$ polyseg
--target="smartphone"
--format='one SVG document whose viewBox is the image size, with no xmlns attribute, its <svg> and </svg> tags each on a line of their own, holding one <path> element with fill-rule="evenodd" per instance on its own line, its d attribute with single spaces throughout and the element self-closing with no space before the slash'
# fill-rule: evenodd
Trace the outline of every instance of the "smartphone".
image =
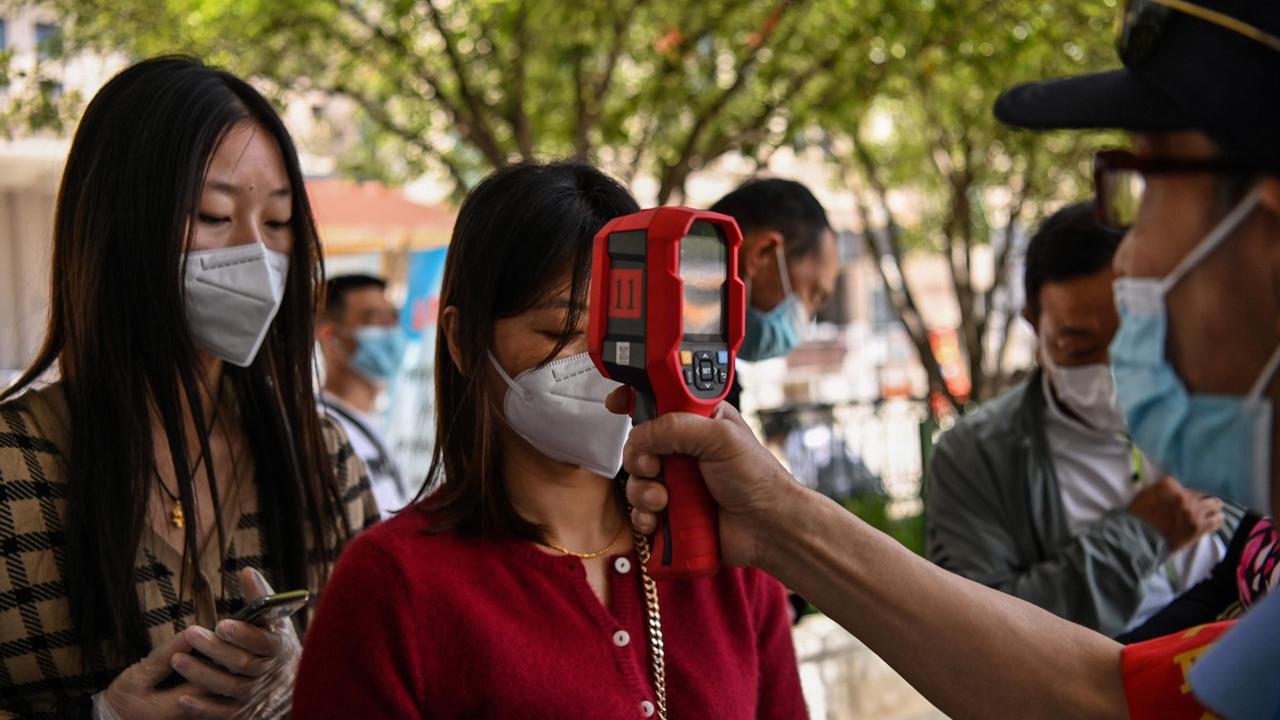
<svg viewBox="0 0 1280 720">
<path fill-rule="evenodd" d="M 249 602 L 239 611 L 231 617 L 235 620 L 245 622 L 261 627 L 271 626 L 276 621 L 288 618 L 306 606 L 310 599 L 310 593 L 306 590 L 294 590 L 266 596 Z"/>
<path fill-rule="evenodd" d="M 231 619 L 249 623 L 259 627 L 266 627 L 279 620 L 288 618 L 306 606 L 310 599 L 310 593 L 305 590 L 296 590 L 269 595 L 249 602 L 239 611 L 233 615 Z M 175 671 L 155 687 L 161 690 L 170 689 L 186 682 L 185 678 Z M 205 660 L 203 654 L 193 650 L 190 654 L 198 659 Z"/>
</svg>

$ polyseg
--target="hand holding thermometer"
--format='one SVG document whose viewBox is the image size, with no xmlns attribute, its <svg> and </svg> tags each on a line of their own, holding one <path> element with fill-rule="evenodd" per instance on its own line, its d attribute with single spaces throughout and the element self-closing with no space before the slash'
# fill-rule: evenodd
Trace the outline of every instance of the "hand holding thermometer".
<svg viewBox="0 0 1280 720">
<path fill-rule="evenodd" d="M 737 255 L 743 239 L 735 221 L 726 215 L 680 207 L 660 207 L 613 219 L 595 236 L 589 316 L 589 354 L 604 376 L 634 387 L 636 400 L 632 415 L 636 425 L 664 413 L 687 412 L 710 417 L 729 390 L 733 377 L 735 357 L 744 333 L 746 291 L 737 271 Z M 656 579 L 688 578 L 713 574 L 719 565 L 718 510 L 692 457 L 677 455 L 663 457 L 662 476 L 670 497 L 669 504 L 659 520 L 648 568 Z"/>
</svg>

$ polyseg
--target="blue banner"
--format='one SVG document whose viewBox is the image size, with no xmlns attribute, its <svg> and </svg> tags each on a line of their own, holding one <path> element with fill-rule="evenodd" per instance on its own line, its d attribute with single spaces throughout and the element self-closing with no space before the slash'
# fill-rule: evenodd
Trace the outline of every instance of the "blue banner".
<svg viewBox="0 0 1280 720">
<path fill-rule="evenodd" d="M 437 319 L 439 311 L 439 296 L 447 248 L 412 252 L 409 259 L 405 303 L 401 312 L 401 322 L 409 341 L 401 372 L 390 389 L 390 402 L 386 415 L 387 441 L 411 491 L 416 491 L 425 481 L 433 450 L 436 432 L 434 382 Z"/>
</svg>

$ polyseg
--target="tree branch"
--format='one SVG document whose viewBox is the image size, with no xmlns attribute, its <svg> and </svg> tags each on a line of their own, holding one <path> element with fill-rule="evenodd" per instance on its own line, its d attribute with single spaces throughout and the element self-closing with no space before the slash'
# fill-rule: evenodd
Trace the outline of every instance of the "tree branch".
<svg viewBox="0 0 1280 720">
<path fill-rule="evenodd" d="M 593 120 L 598 118 L 603 109 L 604 101 L 610 87 L 625 43 L 626 33 L 638 10 L 650 0 L 635 0 L 625 11 L 617 15 L 613 24 L 611 42 L 604 69 L 598 77 L 594 90 L 595 106 L 593 110 Z"/>
<path fill-rule="evenodd" d="M 462 169 L 446 154 L 425 140 L 426 128 L 410 129 L 401 125 L 393 119 L 387 111 L 385 104 L 373 100 L 341 84 L 337 84 L 332 91 L 352 100 L 380 126 L 405 142 L 417 148 L 440 163 L 449 173 L 457 189 L 465 192 L 468 188 L 468 183 Z"/>
<path fill-rule="evenodd" d="M 508 121 L 512 128 L 521 157 L 526 161 L 533 159 L 535 152 L 535 146 L 532 129 L 526 107 L 527 79 L 526 60 L 528 48 L 528 0 L 522 0 L 517 7 L 514 26 L 514 39 L 515 55 L 510 67 L 512 73 L 511 96 L 508 100 Z M 498 51 L 495 45 L 494 52 Z"/>
<path fill-rule="evenodd" d="M 649 112 L 644 115 L 642 130 L 637 135 L 637 140 L 632 145 L 631 159 L 625 165 L 622 173 L 624 181 L 629 184 L 641 170 L 646 151 L 650 148 L 650 143 L 661 121 L 656 114 Z M 659 51 L 660 70 L 651 86 L 665 92 L 671 78 L 679 67 L 678 63 Z M 707 34 L 714 25 L 717 19 L 708 15 L 700 26 L 687 35 L 683 35 L 680 44 L 670 52 L 674 52 L 678 47 L 688 45 L 687 38 L 699 38 Z M 692 24 L 697 3 L 689 2 L 683 4 L 681 16 L 675 21 L 673 28 L 687 28 Z M 643 90 L 626 98 L 625 106 L 628 112 L 642 102 Z"/>
<path fill-rule="evenodd" d="M 603 114 L 609 90 L 625 43 L 626 32 L 637 12 L 649 0 L 635 0 L 627 9 L 615 16 L 612 28 L 610 45 L 603 70 L 597 75 L 588 96 L 586 74 L 581 57 L 575 67 L 575 102 L 576 108 L 574 132 L 574 158 L 581 161 L 588 157 L 590 150 L 590 132 L 598 123 Z M 636 156 L 631 165 L 633 170 L 625 175 L 634 176 L 634 168 L 638 163 L 640 151 L 638 146 Z"/>
<path fill-rule="evenodd" d="M 748 72 L 758 60 L 760 51 L 775 33 L 785 13 L 804 0 L 781 0 L 766 19 L 755 41 L 748 44 L 747 50 L 737 63 L 731 83 L 698 113 L 675 162 L 665 168 L 660 183 L 658 194 L 658 203 L 664 203 L 677 186 L 682 186 L 690 171 L 696 147 L 704 132 L 745 85 Z"/>
<path fill-rule="evenodd" d="M 770 119 L 782 108 L 791 108 L 795 99 L 815 78 L 827 76 L 836 65 L 843 53 L 841 46 L 813 63 L 802 72 L 789 79 L 789 86 L 786 91 L 765 104 L 760 112 L 731 135 L 722 132 L 707 142 L 705 149 L 697 152 L 698 160 L 703 164 L 750 140 L 765 129 Z"/>
<path fill-rule="evenodd" d="M 978 334 L 985 339 L 990 326 L 991 314 L 996 311 L 994 305 L 996 294 L 1010 282 L 1009 274 L 1017 232 L 1028 198 L 1033 191 L 1037 171 L 1035 152 L 1025 153 L 1027 163 L 1017 190 L 1013 195 L 1003 235 L 1003 244 L 995 261 L 993 282 L 983 295 L 984 312 L 978 326 Z M 1000 350 L 996 356 L 992 375 L 998 380 L 1003 377 L 1003 354 L 1007 346 L 1009 319 L 1015 312 L 1011 307 L 1006 309 L 1004 326 Z"/>
<path fill-rule="evenodd" d="M 575 115 L 574 130 L 574 160 L 581 162 L 586 161 L 590 153 L 589 124 L 590 115 L 589 104 L 585 64 L 586 54 L 584 50 L 580 49 L 575 52 L 572 74 L 573 78 Z"/>
<path fill-rule="evenodd" d="M 903 257 L 900 228 L 888 202 L 888 189 L 879 176 L 879 167 L 857 135 L 858 122 L 850 134 L 855 156 L 864 177 L 876 196 L 878 207 L 885 219 L 882 229 L 883 244 L 887 247 L 882 249 L 875 239 L 877 234 L 873 227 L 865 199 L 846 177 L 846 183 L 854 197 L 856 210 L 864 229 L 864 239 L 874 259 L 877 271 L 903 326 L 916 349 L 918 359 L 925 370 L 930 388 L 935 392 L 941 393 L 958 413 L 964 413 L 964 406 L 951 390 L 946 381 L 930 341 L 929 331 L 906 279 Z M 900 285 L 890 278 L 884 266 L 886 258 L 891 260 L 900 281 Z M 836 159 L 829 146 L 824 146 L 829 158 Z"/>
<path fill-rule="evenodd" d="M 424 63 L 421 56 L 402 35 L 389 33 L 378 23 L 367 17 L 352 3 L 340 1 L 339 6 L 343 13 L 369 32 L 397 56 L 409 62 L 412 74 L 427 83 L 433 94 L 433 98 L 446 112 L 462 136 L 476 147 L 492 166 L 500 167 L 506 164 L 506 154 L 502 153 L 482 117 L 476 118 L 459 104 L 446 90 L 444 84 L 436 73 Z M 348 50 L 359 56 L 367 54 L 367 50 L 349 43 Z"/>
<path fill-rule="evenodd" d="M 458 50 L 453 36 L 446 26 L 442 13 L 434 0 L 425 0 L 431 22 L 443 43 L 446 55 L 453 71 L 462 103 L 468 110 L 472 123 L 477 131 L 474 141 L 489 162 L 497 169 L 508 165 L 507 154 L 500 148 L 487 117 L 488 108 L 471 87 L 465 64 Z"/>
</svg>

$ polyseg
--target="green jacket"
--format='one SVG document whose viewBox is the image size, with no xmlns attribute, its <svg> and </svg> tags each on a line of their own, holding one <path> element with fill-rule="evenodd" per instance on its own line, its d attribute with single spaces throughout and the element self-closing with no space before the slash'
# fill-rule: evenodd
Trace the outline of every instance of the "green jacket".
<svg viewBox="0 0 1280 720">
<path fill-rule="evenodd" d="M 1044 428 L 1045 399 L 1039 370 L 1019 386 L 967 416 L 941 437 L 931 461 L 924 493 L 927 553 L 930 561 L 967 578 L 1031 602 L 1062 617 L 1112 636 L 1124 631 L 1142 601 L 1142 581 L 1159 570 L 1167 558 L 1166 542 L 1151 525 L 1122 509 L 1113 510 L 1072 536 L 1069 530 Z"/>
</svg>

